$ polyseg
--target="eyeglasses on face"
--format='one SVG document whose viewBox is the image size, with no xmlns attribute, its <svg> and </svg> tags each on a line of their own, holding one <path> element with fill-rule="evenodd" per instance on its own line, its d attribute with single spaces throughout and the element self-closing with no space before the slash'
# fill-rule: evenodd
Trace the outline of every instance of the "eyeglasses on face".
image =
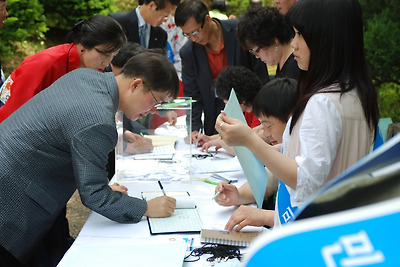
<svg viewBox="0 0 400 267">
<path fill-rule="evenodd" d="M 260 53 L 261 47 L 257 47 L 257 49 L 255 50 L 252 49 L 248 50 L 249 52 L 255 56 L 258 56 L 259 51 Z"/>
<path fill-rule="evenodd" d="M 197 36 L 202 30 L 204 26 L 205 21 L 205 17 L 202 22 L 201 27 L 197 30 L 196 30 L 191 33 L 183 33 L 182 31 L 183 36 L 189 39 L 193 37 L 197 37 Z"/>
<path fill-rule="evenodd" d="M 153 108 L 157 108 L 161 106 L 169 103 L 169 101 L 158 101 L 157 99 L 150 88 L 150 87 L 147 86 L 147 87 L 151 94 L 155 102 L 155 106 L 154 104 Z"/>
</svg>

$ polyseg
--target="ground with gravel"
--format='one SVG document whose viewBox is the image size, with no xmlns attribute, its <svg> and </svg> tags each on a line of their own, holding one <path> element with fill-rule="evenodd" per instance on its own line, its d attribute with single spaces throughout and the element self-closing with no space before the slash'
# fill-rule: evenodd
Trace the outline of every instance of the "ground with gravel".
<svg viewBox="0 0 400 267">
<path fill-rule="evenodd" d="M 76 191 L 71 198 L 67 204 L 67 216 L 69 223 L 70 235 L 75 238 L 76 238 L 82 228 L 88 217 L 91 211 L 82 204 L 81 200 L 77 191 Z"/>
</svg>

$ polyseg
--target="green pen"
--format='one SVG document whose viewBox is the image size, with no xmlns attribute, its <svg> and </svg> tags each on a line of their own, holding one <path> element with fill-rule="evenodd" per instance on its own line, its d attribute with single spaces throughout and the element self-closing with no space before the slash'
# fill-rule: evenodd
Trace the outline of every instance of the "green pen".
<svg viewBox="0 0 400 267">
<path fill-rule="evenodd" d="M 163 108 L 171 108 L 182 105 L 185 105 L 196 102 L 196 100 L 185 100 L 187 101 L 176 102 L 164 104 L 161 107 L 160 105 L 161 110 Z"/>
<path fill-rule="evenodd" d="M 213 184 L 214 185 L 218 185 L 218 182 L 216 182 L 208 180 L 204 180 L 205 183 Z"/>
</svg>

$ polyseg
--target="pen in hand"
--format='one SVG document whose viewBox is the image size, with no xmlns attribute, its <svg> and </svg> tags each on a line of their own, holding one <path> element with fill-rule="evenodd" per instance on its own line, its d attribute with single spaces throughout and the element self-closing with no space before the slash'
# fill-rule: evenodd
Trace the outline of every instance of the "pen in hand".
<svg viewBox="0 0 400 267">
<path fill-rule="evenodd" d="M 198 145 L 198 141 L 199 137 L 200 136 L 202 132 L 202 128 L 200 128 L 198 133 L 196 143 L 195 142 L 195 147 L 199 146 Z"/>
<path fill-rule="evenodd" d="M 159 186 L 161 190 L 165 197 L 166 194 L 161 183 L 161 181 L 158 181 Z"/>
<path fill-rule="evenodd" d="M 213 197 L 212 200 L 213 200 L 217 197 L 218 197 L 220 193 L 224 190 L 224 186 L 221 191 L 217 192 Z M 228 184 L 231 184 L 232 180 L 229 180 Z"/>
</svg>

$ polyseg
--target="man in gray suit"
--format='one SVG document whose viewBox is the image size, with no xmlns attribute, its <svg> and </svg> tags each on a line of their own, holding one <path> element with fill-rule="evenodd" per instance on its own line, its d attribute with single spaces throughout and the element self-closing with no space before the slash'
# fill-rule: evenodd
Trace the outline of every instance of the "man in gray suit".
<svg viewBox="0 0 400 267">
<path fill-rule="evenodd" d="M 156 111 L 155 105 L 168 98 L 177 96 L 179 89 L 178 78 L 174 66 L 162 55 L 145 51 L 127 62 L 118 77 L 112 73 L 100 73 L 94 70 L 81 68 L 67 74 L 37 95 L 16 111 L 0 125 L 0 256 L 1 266 L 41 266 L 46 260 L 42 240 L 58 215 L 77 188 L 83 204 L 94 211 L 112 220 L 123 223 L 138 223 L 143 216 L 154 217 L 166 217 L 171 215 L 175 208 L 175 199 L 165 196 L 147 201 L 114 191 L 109 187 L 106 169 L 108 154 L 116 145 L 118 137 L 114 118 L 117 110 L 122 111 L 130 119 L 134 120 Z M 34 262 L 39 257 L 40 263 Z"/>
<path fill-rule="evenodd" d="M 138 43 L 147 48 L 163 48 L 166 52 L 167 44 L 167 33 L 159 26 L 173 13 L 180 1 L 181 0 L 144 0 L 142 5 L 130 11 L 113 13 L 109 14 L 109 15 L 120 23 L 127 37 L 128 41 Z M 140 34 L 144 32 L 143 36 Z"/>
</svg>

